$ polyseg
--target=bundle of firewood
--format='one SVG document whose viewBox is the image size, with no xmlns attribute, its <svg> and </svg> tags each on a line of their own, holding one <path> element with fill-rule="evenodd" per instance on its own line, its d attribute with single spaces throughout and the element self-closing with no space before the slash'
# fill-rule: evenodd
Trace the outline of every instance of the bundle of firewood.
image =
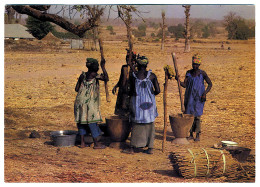
<svg viewBox="0 0 260 187">
<path fill-rule="evenodd" d="M 215 178 L 225 176 L 229 182 L 243 178 L 251 179 L 254 178 L 254 171 L 252 175 L 249 175 L 249 172 L 235 159 L 232 156 L 228 151 L 224 150 L 209 148 L 193 148 L 189 149 L 180 149 L 174 152 L 170 152 L 169 158 L 175 171 L 181 176 L 185 178 L 204 177 L 210 177 Z"/>
</svg>

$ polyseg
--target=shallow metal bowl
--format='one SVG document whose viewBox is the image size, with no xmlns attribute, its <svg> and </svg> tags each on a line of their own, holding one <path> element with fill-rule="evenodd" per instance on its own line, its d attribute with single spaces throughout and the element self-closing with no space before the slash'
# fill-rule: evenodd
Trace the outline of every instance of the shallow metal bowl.
<svg viewBox="0 0 260 187">
<path fill-rule="evenodd" d="M 69 130 L 62 130 L 58 131 L 54 131 L 50 133 L 51 138 L 53 142 L 53 145 L 59 147 L 67 147 L 74 146 L 76 141 L 76 137 L 78 132 L 77 131 Z"/>
</svg>

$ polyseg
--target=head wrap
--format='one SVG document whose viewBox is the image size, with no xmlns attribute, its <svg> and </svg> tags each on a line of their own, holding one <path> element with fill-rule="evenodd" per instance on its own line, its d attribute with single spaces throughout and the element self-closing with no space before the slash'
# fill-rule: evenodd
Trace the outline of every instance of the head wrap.
<svg viewBox="0 0 260 187">
<path fill-rule="evenodd" d="M 140 56 L 142 57 L 138 57 L 137 62 L 137 64 L 145 66 L 149 63 L 148 58 L 144 56 Z"/>
<path fill-rule="evenodd" d="M 98 60 L 97 60 L 93 58 L 88 58 L 85 60 L 87 60 L 86 64 L 87 68 L 98 68 L 99 66 Z"/>
<path fill-rule="evenodd" d="M 199 64 L 201 64 L 202 58 L 200 55 L 196 54 L 194 54 L 192 58 L 192 63 Z"/>
</svg>

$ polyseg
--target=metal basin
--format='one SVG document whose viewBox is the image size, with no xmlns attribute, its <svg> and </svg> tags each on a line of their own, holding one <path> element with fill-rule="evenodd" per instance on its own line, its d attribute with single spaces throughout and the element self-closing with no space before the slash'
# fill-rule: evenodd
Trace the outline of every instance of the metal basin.
<svg viewBox="0 0 260 187">
<path fill-rule="evenodd" d="M 78 131 L 66 130 L 62 130 L 60 131 L 54 131 L 50 133 L 51 138 L 53 142 L 53 145 L 59 147 L 67 147 L 74 146 L 76 141 L 76 138 Z"/>
</svg>

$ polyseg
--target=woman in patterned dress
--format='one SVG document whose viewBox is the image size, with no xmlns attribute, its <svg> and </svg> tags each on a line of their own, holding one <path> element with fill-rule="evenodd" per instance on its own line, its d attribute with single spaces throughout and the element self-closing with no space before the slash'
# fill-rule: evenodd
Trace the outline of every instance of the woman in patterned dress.
<svg viewBox="0 0 260 187">
<path fill-rule="evenodd" d="M 75 121 L 77 124 L 78 130 L 81 137 L 81 143 L 80 147 L 83 148 L 86 146 L 84 140 L 84 136 L 87 132 L 87 128 L 89 127 L 94 143 L 94 149 L 102 149 L 106 147 L 97 141 L 100 135 L 101 137 L 101 131 L 97 124 L 97 123 L 102 121 L 101 115 L 99 107 L 100 107 L 100 97 L 99 84 L 99 80 L 108 81 L 108 77 L 107 73 L 105 69 L 105 61 L 101 61 L 101 67 L 103 72 L 104 73 L 100 75 L 97 73 L 99 69 L 99 65 L 97 60 L 92 58 L 87 58 L 86 66 L 88 69 L 88 71 L 81 74 L 76 85 L 75 90 L 78 93 L 75 100 L 74 107 L 74 111 Z"/>
<path fill-rule="evenodd" d="M 147 71 L 146 67 L 147 69 L 148 59 L 144 56 L 137 58 L 137 65 L 138 71 L 131 74 L 133 75 L 130 81 L 130 93 L 131 97 L 130 106 L 130 121 L 132 122 L 132 126 L 130 146 L 130 150 L 126 150 L 123 152 L 133 154 L 135 148 L 139 148 L 148 147 L 148 149 L 144 151 L 148 154 L 153 154 L 154 140 L 155 134 L 154 119 L 158 116 L 155 98 L 155 95 L 158 95 L 160 93 L 160 89 L 158 81 L 156 76 L 151 70 Z"/>
</svg>

